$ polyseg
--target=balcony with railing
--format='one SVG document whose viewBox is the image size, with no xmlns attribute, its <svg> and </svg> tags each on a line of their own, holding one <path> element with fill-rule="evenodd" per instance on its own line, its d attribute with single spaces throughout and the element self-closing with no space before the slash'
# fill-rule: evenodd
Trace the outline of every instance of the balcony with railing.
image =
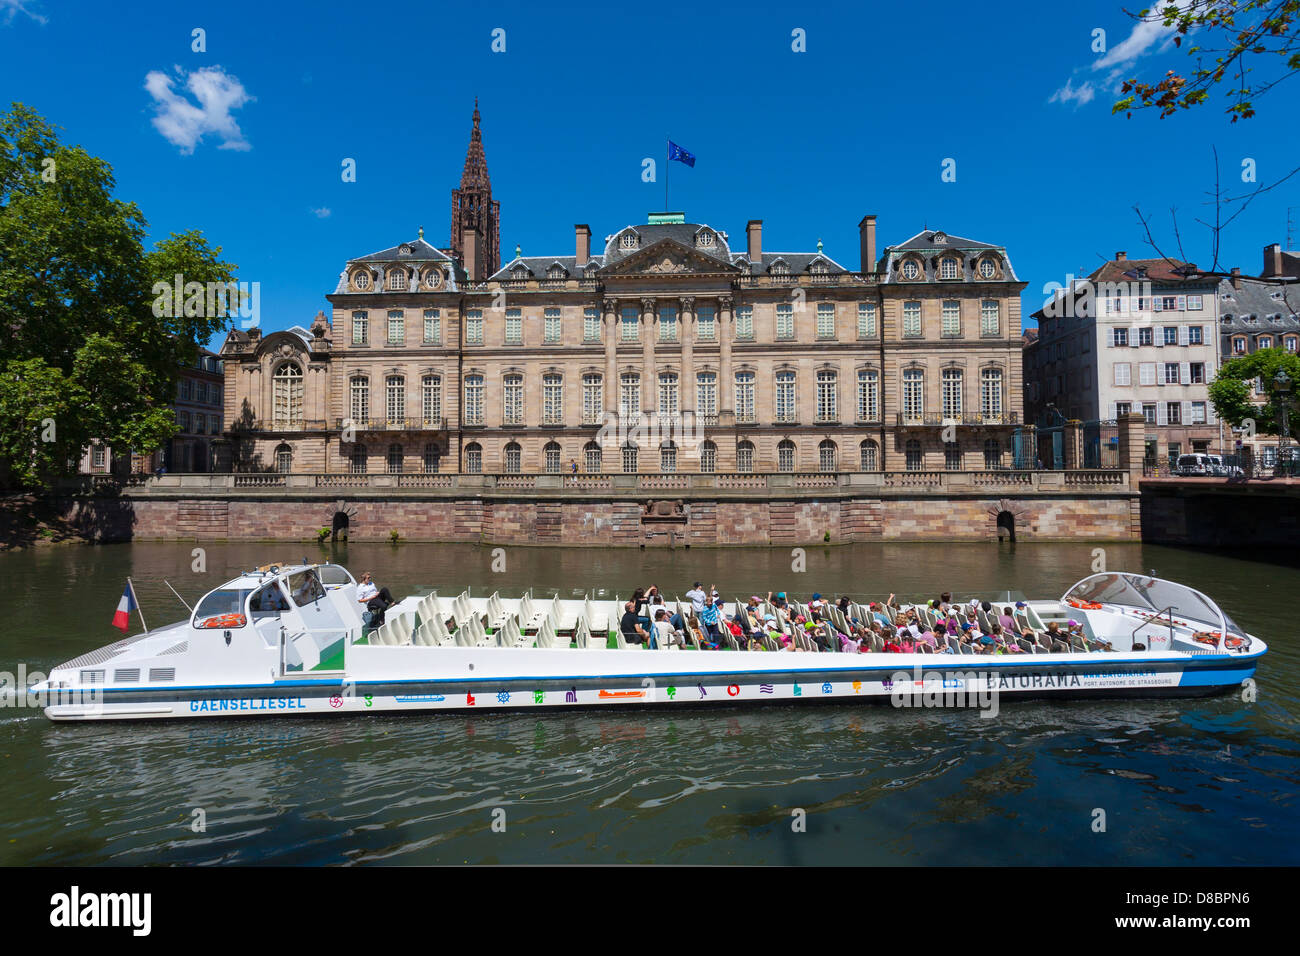
<svg viewBox="0 0 1300 956">
<path fill-rule="evenodd" d="M 942 427 L 950 425 L 983 426 L 1017 425 L 1019 417 L 1018 412 L 1000 413 L 965 413 L 958 415 L 947 416 L 936 413 L 915 413 L 897 412 L 895 424 L 899 427 Z"/>
<path fill-rule="evenodd" d="M 415 418 L 387 418 L 365 419 L 337 418 L 335 422 L 335 428 L 341 430 L 350 426 L 358 433 L 363 434 L 446 431 L 448 427 L 447 417 L 417 417 Z"/>
</svg>

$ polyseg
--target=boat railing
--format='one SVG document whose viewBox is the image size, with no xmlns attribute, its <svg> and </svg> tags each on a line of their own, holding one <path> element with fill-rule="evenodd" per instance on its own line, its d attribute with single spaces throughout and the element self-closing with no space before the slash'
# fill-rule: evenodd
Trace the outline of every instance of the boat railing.
<svg viewBox="0 0 1300 956">
<path fill-rule="evenodd" d="M 1162 616 L 1167 615 L 1168 619 L 1167 623 L 1169 644 L 1166 650 L 1172 650 L 1173 646 L 1174 627 L 1175 623 L 1173 616 L 1174 605 L 1171 605 L 1158 611 L 1153 615 L 1147 617 L 1131 631 L 1131 641 L 1135 642 L 1139 632 L 1148 626 L 1156 623 L 1161 620 Z M 1154 648 L 1148 645 L 1149 649 L 1154 650 Z"/>
</svg>

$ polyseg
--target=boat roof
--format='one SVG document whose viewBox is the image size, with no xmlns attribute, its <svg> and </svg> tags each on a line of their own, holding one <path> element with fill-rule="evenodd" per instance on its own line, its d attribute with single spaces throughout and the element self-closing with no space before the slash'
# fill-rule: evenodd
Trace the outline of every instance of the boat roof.
<svg viewBox="0 0 1300 956">
<path fill-rule="evenodd" d="M 1245 634 L 1214 601 L 1200 591 L 1183 584 L 1149 575 L 1130 572 L 1114 571 L 1094 574 L 1082 579 L 1064 593 L 1062 601 L 1073 599 L 1087 602 L 1123 606 L 1157 614 L 1169 612 L 1174 615 L 1217 626 L 1225 632 L 1229 631 L 1241 635 Z"/>
</svg>

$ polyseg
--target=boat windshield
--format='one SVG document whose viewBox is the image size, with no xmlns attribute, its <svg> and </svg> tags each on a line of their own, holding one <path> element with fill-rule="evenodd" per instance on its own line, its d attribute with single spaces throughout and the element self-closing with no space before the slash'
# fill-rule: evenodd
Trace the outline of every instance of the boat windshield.
<svg viewBox="0 0 1300 956">
<path fill-rule="evenodd" d="M 194 618 L 198 620 L 219 615 L 243 613 L 246 599 L 252 593 L 252 589 L 222 588 L 209 593 L 201 600 L 195 609 Z"/>
<path fill-rule="evenodd" d="M 1223 624 L 1227 631 L 1240 635 L 1244 633 L 1212 600 L 1194 589 L 1170 581 L 1133 574 L 1116 572 L 1094 575 L 1079 582 L 1064 595 L 1063 600 L 1117 604 L 1155 613 L 1163 613 L 1169 608 L 1175 618 L 1181 617 L 1212 625 Z"/>
</svg>

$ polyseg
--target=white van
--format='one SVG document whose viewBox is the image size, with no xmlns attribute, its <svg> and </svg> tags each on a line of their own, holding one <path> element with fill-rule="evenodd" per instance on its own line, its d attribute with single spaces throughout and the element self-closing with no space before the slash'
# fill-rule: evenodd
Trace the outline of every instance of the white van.
<svg viewBox="0 0 1300 956">
<path fill-rule="evenodd" d="M 1179 476 L 1189 477 L 1194 476 L 1212 476 L 1218 474 L 1213 458 L 1218 457 L 1199 453 L 1182 455 L 1178 458 L 1176 471 Z"/>
</svg>

